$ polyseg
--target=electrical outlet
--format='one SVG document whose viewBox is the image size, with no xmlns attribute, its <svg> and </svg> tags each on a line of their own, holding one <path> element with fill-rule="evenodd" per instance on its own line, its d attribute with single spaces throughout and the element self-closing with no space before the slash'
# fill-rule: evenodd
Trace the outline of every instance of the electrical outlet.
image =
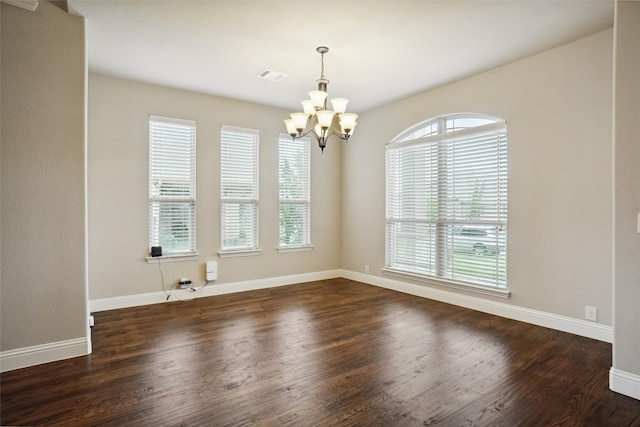
<svg viewBox="0 0 640 427">
<path fill-rule="evenodd" d="M 597 320 L 597 308 L 592 306 L 585 306 L 585 319 L 587 320 L 596 322 Z"/>
<path fill-rule="evenodd" d="M 365 265 L 365 266 L 364 270 L 366 274 L 369 274 L 370 270 L 369 265 Z"/>
<path fill-rule="evenodd" d="M 187 278 L 181 278 L 178 282 L 178 286 L 180 289 L 184 289 L 188 288 L 191 284 L 193 282 Z"/>
</svg>

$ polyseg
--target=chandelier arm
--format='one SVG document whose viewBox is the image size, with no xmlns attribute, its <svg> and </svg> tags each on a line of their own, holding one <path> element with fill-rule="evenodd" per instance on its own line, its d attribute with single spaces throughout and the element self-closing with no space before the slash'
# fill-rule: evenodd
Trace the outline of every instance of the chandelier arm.
<svg viewBox="0 0 640 427">
<path fill-rule="evenodd" d="M 348 141 L 350 134 L 346 133 L 343 133 L 341 128 L 338 128 L 335 121 L 333 121 L 330 130 L 330 134 L 334 135 L 341 139 L 341 140 Z"/>
<path fill-rule="evenodd" d="M 295 141 L 295 139 L 305 137 L 310 135 L 312 136 L 318 141 L 320 140 L 320 136 L 315 132 L 315 128 L 318 122 L 317 117 L 318 116 L 313 115 L 311 119 L 310 123 L 307 123 L 307 127 L 293 137 Z"/>
<path fill-rule="evenodd" d="M 350 136 L 349 134 L 345 134 L 340 131 L 337 131 L 334 127 L 330 128 L 327 138 L 332 135 L 344 141 L 348 141 Z"/>
<path fill-rule="evenodd" d="M 296 139 L 308 136 L 313 136 L 313 137 L 318 144 L 320 148 L 321 148 L 323 152 L 326 145 L 326 142 L 331 133 L 327 132 L 327 134 L 323 137 L 317 134 L 312 126 L 311 128 L 305 131 L 304 131 L 298 135 L 292 135 L 293 140 L 295 141 Z"/>
<path fill-rule="evenodd" d="M 317 118 L 314 113 L 310 120 L 310 124 L 308 121 L 304 129 L 300 130 L 294 137 L 294 139 L 306 136 L 313 131 L 317 123 Z"/>
<path fill-rule="evenodd" d="M 312 127 L 308 129 L 307 129 L 295 136 L 294 135 L 294 139 L 296 139 L 308 136 L 309 135 L 313 135 L 317 140 L 319 137 L 316 133 L 313 127 Z"/>
</svg>

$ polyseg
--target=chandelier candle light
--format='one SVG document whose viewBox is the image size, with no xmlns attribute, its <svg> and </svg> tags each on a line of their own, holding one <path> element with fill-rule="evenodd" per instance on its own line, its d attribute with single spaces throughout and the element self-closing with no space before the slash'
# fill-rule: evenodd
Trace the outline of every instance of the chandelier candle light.
<svg viewBox="0 0 640 427">
<path fill-rule="evenodd" d="M 318 86 L 317 90 L 309 92 L 310 99 L 302 101 L 304 112 L 290 113 L 291 119 L 284 120 L 288 132 L 294 139 L 311 135 L 317 140 L 320 148 L 324 152 L 327 140 L 332 134 L 347 142 L 356 125 L 357 114 L 346 113 L 346 106 L 349 101 L 344 98 L 334 98 L 330 100 L 334 110 L 327 110 L 327 86 L 329 82 L 324 75 L 324 54 L 330 50 L 326 47 L 320 46 L 316 50 L 321 56 L 321 76 L 316 82 Z"/>
</svg>

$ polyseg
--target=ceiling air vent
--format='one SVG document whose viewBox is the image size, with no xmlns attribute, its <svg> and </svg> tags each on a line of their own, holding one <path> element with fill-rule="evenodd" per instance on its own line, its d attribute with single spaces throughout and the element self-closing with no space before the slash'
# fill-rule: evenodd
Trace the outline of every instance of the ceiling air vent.
<svg viewBox="0 0 640 427">
<path fill-rule="evenodd" d="M 288 76 L 287 74 L 267 69 L 263 69 L 257 76 L 258 78 L 265 79 L 273 81 L 278 81 L 282 80 Z"/>
</svg>

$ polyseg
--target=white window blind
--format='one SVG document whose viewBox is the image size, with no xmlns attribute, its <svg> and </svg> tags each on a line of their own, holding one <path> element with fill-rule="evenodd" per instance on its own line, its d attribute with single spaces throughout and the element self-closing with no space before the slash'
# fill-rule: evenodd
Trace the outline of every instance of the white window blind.
<svg viewBox="0 0 640 427">
<path fill-rule="evenodd" d="M 221 132 L 221 230 L 222 240 L 221 247 L 222 251 L 249 251 L 258 249 L 258 154 L 259 134 L 257 130 L 227 126 L 223 124 Z"/>
<path fill-rule="evenodd" d="M 294 140 L 288 135 L 281 134 L 279 140 L 279 245 L 283 248 L 310 246 L 310 141 L 307 137 Z"/>
<path fill-rule="evenodd" d="M 465 115 L 437 119 L 421 124 L 429 130 L 422 133 L 414 127 L 387 147 L 386 156 L 387 201 L 386 226 L 386 268 L 397 271 L 461 282 L 501 288 L 506 288 L 507 183 L 507 150 L 506 125 L 501 121 L 470 117 Z M 438 133 L 431 132 L 436 124 Z"/>
<path fill-rule="evenodd" d="M 195 213 L 196 193 L 196 122 L 192 121 L 151 115 L 149 121 L 149 246 L 162 246 L 163 254 L 196 253 Z"/>
</svg>

